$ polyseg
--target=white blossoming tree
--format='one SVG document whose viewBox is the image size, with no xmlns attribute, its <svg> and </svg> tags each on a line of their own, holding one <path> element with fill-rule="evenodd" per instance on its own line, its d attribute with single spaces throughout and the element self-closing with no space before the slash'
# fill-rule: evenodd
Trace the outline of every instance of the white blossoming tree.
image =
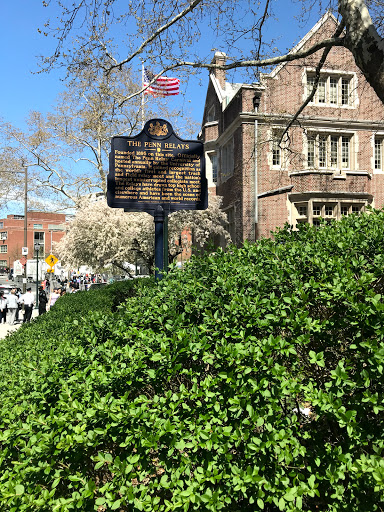
<svg viewBox="0 0 384 512">
<path fill-rule="evenodd" d="M 77 267 L 84 264 L 88 265 L 94 269 L 99 269 L 111 264 L 118 268 L 128 271 L 126 267 L 126 262 L 133 262 L 138 257 L 143 260 L 148 268 L 153 268 L 154 262 L 154 218 L 147 213 L 125 212 L 121 209 L 115 209 L 109 208 L 105 199 L 93 202 L 83 202 L 80 206 L 75 217 L 61 241 L 56 245 L 55 250 L 63 263 L 72 267 Z M 230 236 L 225 227 L 227 223 L 226 215 L 220 208 L 221 198 L 216 196 L 210 196 L 208 209 L 201 211 L 182 211 L 174 213 L 169 216 L 169 261 L 173 260 L 181 252 L 192 247 L 200 250 L 208 241 L 213 241 L 215 237 L 220 237 L 224 243 L 230 243 Z M 184 236 L 187 232 L 191 236 Z"/>
</svg>

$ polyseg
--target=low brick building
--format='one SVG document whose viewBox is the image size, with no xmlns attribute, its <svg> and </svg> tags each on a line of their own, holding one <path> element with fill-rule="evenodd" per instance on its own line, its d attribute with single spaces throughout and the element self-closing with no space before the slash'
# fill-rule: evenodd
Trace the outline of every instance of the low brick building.
<svg viewBox="0 0 384 512">
<path fill-rule="evenodd" d="M 217 70 L 211 73 L 207 92 L 201 137 L 205 144 L 207 177 L 211 188 L 224 198 L 223 208 L 228 214 L 230 232 L 235 243 L 270 236 L 271 231 L 287 222 L 294 226 L 301 222 L 318 223 L 320 218 L 337 219 L 342 215 L 363 211 L 368 204 L 381 208 L 384 202 L 384 107 L 355 64 L 352 54 L 345 48 L 335 47 L 330 52 L 320 74 L 320 78 L 315 95 L 284 136 L 284 131 L 292 118 L 312 91 L 320 52 L 303 59 L 279 65 L 271 73 L 261 75 L 260 82 L 252 84 L 227 83 L 225 71 Z M 302 50 L 333 34 L 336 26 L 336 19 L 328 12 L 291 52 Z M 226 55 L 218 51 L 213 58 L 215 63 L 225 63 Z"/>
<path fill-rule="evenodd" d="M 62 214 L 31 211 L 27 213 L 27 235 L 28 259 L 34 259 L 34 243 L 38 242 L 42 244 L 39 257 L 45 257 L 50 254 L 54 243 L 59 241 L 65 233 L 66 215 Z M 22 258 L 22 247 L 24 247 L 24 215 L 9 215 L 5 218 L 0 220 L 0 271 L 4 272 L 13 267 L 14 261 Z"/>
</svg>

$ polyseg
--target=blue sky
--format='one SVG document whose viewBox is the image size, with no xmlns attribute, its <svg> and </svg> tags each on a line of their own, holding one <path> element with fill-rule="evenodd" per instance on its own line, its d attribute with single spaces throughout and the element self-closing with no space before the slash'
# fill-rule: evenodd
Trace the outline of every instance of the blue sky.
<svg viewBox="0 0 384 512">
<path fill-rule="evenodd" d="M 40 0 L 13 0 L 12 2 L 4 1 L 1 7 L 0 54 L 0 60 L 2 72 L 2 78 L 0 84 L 0 117 L 20 127 L 30 110 L 38 110 L 47 111 L 62 86 L 59 73 L 34 75 L 31 71 L 37 71 L 37 56 L 50 50 L 51 41 L 38 33 L 37 28 L 42 26 L 47 13 Z"/>
<path fill-rule="evenodd" d="M 25 121 L 31 111 L 35 110 L 44 113 L 51 111 L 56 97 L 64 88 L 64 70 L 38 74 L 38 56 L 43 55 L 48 56 L 53 52 L 55 41 L 38 33 L 38 28 L 43 29 L 47 17 L 55 18 L 56 0 L 52 0 L 48 9 L 43 7 L 42 0 L 3 0 L 0 20 L 0 59 L 2 74 L 0 84 L 0 121 L 8 122 L 22 130 L 26 128 Z M 296 44 L 313 26 L 323 13 L 313 12 L 303 24 L 294 20 L 292 16 L 298 16 L 303 5 L 302 0 L 272 0 L 275 20 L 269 20 L 269 30 L 263 37 L 277 39 L 276 44 L 281 52 L 285 52 Z M 209 72 L 204 70 L 196 75 L 190 74 L 188 81 L 181 84 L 181 94 L 163 101 L 169 101 L 170 110 L 184 111 L 187 117 L 186 125 L 190 124 L 188 120 L 192 118 L 197 126 L 192 128 L 197 136 L 202 119 Z M 207 30 L 203 38 L 198 44 L 199 52 L 210 60 L 213 55 L 212 47 L 231 54 L 231 49 L 221 47 L 219 43 L 208 35 Z M 10 202 L 6 211 L 0 211 L 1 215 L 12 213 L 23 213 L 23 204 Z M 244 80 L 238 70 L 229 75 L 229 81 L 240 82 Z M 133 71 L 141 77 L 141 62 L 139 58 L 133 63 Z M 181 138 L 191 138 L 190 133 L 177 132 Z M 124 6 L 125 0 L 116 0 L 119 4 Z M 63 0 L 70 5 L 73 0 Z M 239 18 L 243 15 L 239 8 Z M 160 69 L 151 69 L 156 73 Z M 178 124 L 184 125 L 184 121 Z M 173 75 L 178 76 L 176 71 Z"/>
<path fill-rule="evenodd" d="M 63 74 L 58 71 L 48 74 L 32 74 L 38 70 L 37 61 L 38 55 L 47 54 L 52 50 L 54 41 L 39 34 L 37 28 L 42 27 L 47 16 L 51 11 L 43 7 L 41 0 L 14 0 L 2 2 L 0 40 L 0 59 L 2 72 L 2 79 L 0 83 L 0 118 L 22 128 L 25 119 L 31 110 L 36 110 L 45 112 L 49 111 L 55 98 L 64 85 L 60 80 Z M 292 46 L 315 24 L 319 17 L 318 13 L 314 13 L 306 25 L 299 28 L 297 24 L 292 22 L 292 15 L 300 13 L 301 2 L 282 0 L 275 0 L 274 11 L 279 20 L 273 23 L 271 27 L 271 35 L 275 36 L 279 34 L 279 47 L 283 51 Z M 201 123 L 206 89 L 208 81 L 208 74 L 205 70 L 199 77 L 191 77 L 188 83 L 182 85 L 185 95 L 173 99 L 175 107 L 180 108 L 185 105 L 197 122 Z M 204 41 L 204 47 L 209 50 L 214 43 L 210 41 Z M 223 52 L 228 50 L 222 47 Z M 138 61 L 135 66 L 140 66 Z"/>
</svg>

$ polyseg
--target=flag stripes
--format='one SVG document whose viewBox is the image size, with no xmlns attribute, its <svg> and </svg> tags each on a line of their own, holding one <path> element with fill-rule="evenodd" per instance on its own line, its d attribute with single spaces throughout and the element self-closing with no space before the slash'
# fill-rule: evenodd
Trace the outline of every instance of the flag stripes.
<svg viewBox="0 0 384 512">
<path fill-rule="evenodd" d="M 163 76 L 159 76 L 144 92 L 145 94 L 149 94 L 155 97 L 163 97 L 175 95 L 179 94 L 180 80 L 176 78 L 172 78 Z M 155 76 L 152 72 L 145 68 L 144 70 L 143 85 L 145 87 L 154 80 Z"/>
</svg>

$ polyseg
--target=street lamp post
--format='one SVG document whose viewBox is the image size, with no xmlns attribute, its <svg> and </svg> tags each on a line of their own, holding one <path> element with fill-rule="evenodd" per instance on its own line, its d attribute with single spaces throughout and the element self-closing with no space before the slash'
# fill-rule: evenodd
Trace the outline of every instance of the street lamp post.
<svg viewBox="0 0 384 512">
<path fill-rule="evenodd" d="M 38 297 L 39 279 L 39 254 L 40 248 L 44 245 L 38 242 L 34 244 L 34 249 L 36 253 L 36 306 L 38 309 L 39 301 Z"/>
</svg>

